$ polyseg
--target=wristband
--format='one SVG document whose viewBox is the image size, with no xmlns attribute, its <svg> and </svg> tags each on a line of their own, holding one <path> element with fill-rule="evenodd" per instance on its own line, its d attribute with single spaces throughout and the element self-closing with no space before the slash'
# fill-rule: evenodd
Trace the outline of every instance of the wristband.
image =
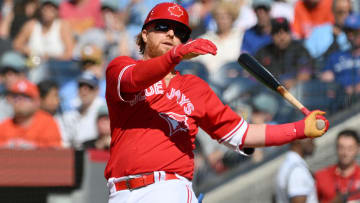
<svg viewBox="0 0 360 203">
<path fill-rule="evenodd" d="M 278 146 L 289 143 L 297 139 L 301 139 L 306 138 L 304 131 L 305 124 L 304 120 L 302 120 L 292 123 L 283 124 L 277 125 L 266 125 L 265 134 L 265 146 Z"/>
</svg>

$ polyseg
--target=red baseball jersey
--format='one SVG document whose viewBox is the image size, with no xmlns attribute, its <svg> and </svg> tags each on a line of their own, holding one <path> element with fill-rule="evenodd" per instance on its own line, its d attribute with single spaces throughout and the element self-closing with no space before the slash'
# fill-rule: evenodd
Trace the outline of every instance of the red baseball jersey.
<svg viewBox="0 0 360 203">
<path fill-rule="evenodd" d="M 110 159 L 105 170 L 105 178 L 119 177 L 157 171 L 174 172 L 191 180 L 193 176 L 194 162 L 194 156 L 193 151 L 195 147 L 194 142 L 199 126 L 220 143 L 236 135 L 242 136 L 242 141 L 248 126 L 247 122 L 221 102 L 205 81 L 194 75 L 181 75 L 177 73 L 167 87 L 164 80 L 159 81 L 142 91 L 130 94 L 121 91 L 121 82 L 124 72 L 139 62 L 127 57 L 116 57 L 109 65 L 106 71 L 106 97 L 109 113 L 112 136 L 110 152 Z M 147 67 L 153 69 L 157 67 Z"/>
<path fill-rule="evenodd" d="M 360 200 L 360 167 L 356 164 L 354 173 L 347 177 L 344 177 L 340 175 L 336 165 L 331 166 L 319 171 L 315 174 L 319 202 L 325 203 L 330 202 L 336 197 L 337 193 L 341 193 L 343 194 L 350 193 L 349 200 Z"/>
</svg>

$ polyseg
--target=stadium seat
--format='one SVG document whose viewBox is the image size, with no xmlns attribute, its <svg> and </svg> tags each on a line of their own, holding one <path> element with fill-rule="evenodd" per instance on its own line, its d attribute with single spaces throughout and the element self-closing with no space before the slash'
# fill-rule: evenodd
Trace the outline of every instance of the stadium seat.
<svg viewBox="0 0 360 203">
<path fill-rule="evenodd" d="M 344 100 L 344 95 L 343 88 L 336 83 L 326 83 L 321 81 L 317 79 L 314 79 L 309 81 L 298 83 L 295 87 L 290 90 L 299 101 L 310 110 L 320 109 L 328 112 L 329 113 L 333 113 L 342 108 Z"/>
<path fill-rule="evenodd" d="M 50 76 L 50 78 L 56 80 L 60 87 L 61 86 L 68 81 L 76 79 L 81 73 L 81 70 L 77 61 L 64 61 L 52 59 L 50 59 L 47 64 Z"/>
<path fill-rule="evenodd" d="M 183 61 L 177 65 L 175 69 L 179 71 L 182 74 L 189 74 L 196 75 L 202 79 L 206 81 L 208 81 L 209 77 L 209 74 L 207 69 L 205 65 L 200 62 L 188 61 Z"/>
<path fill-rule="evenodd" d="M 228 86 L 239 78 L 243 78 L 245 75 L 242 67 L 235 61 L 227 63 L 220 67 L 216 74 L 215 74 L 209 78 L 211 81 L 213 83 L 225 89 Z"/>
</svg>

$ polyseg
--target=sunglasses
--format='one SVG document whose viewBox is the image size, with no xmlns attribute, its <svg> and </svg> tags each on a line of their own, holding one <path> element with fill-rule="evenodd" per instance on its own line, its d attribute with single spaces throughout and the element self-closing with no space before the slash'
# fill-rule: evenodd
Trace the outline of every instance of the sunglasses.
<svg viewBox="0 0 360 203">
<path fill-rule="evenodd" d="M 177 37 L 182 41 L 180 42 L 185 43 L 189 38 L 189 33 L 187 29 L 181 26 L 171 25 L 165 22 L 159 22 L 155 24 L 154 29 L 155 31 L 164 32 L 168 32 L 169 30 L 173 30 L 176 37 Z"/>
</svg>

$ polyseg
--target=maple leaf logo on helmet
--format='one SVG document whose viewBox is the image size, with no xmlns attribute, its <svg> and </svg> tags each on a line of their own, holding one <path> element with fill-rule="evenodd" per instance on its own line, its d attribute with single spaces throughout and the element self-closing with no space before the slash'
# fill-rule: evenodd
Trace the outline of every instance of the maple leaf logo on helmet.
<svg viewBox="0 0 360 203">
<path fill-rule="evenodd" d="M 170 12 L 170 16 L 171 15 L 178 17 L 181 17 L 184 13 L 183 11 L 179 6 L 175 5 L 173 7 L 169 7 L 168 10 Z"/>
</svg>

